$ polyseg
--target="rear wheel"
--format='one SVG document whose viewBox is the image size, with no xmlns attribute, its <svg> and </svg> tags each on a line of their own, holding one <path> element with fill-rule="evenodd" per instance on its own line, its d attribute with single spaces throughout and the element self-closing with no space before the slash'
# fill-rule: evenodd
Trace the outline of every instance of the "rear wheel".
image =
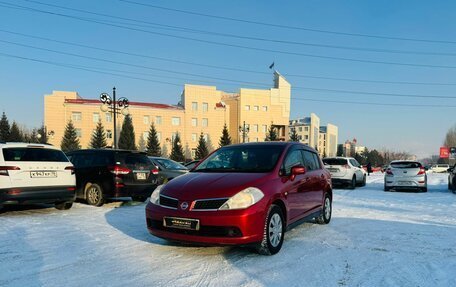
<svg viewBox="0 0 456 287">
<path fill-rule="evenodd" d="M 422 193 L 423 192 L 427 192 L 428 191 L 427 187 L 422 187 L 424 188 L 421 188 Z"/>
<path fill-rule="evenodd" d="M 285 225 L 283 213 L 280 207 L 274 204 L 270 208 L 266 219 L 264 229 L 263 240 L 258 244 L 257 249 L 258 253 L 264 255 L 273 255 L 279 252 L 282 246 L 284 238 Z"/>
<path fill-rule="evenodd" d="M 67 210 L 71 208 L 73 204 L 73 202 L 63 202 L 59 203 L 55 203 L 55 208 L 59 210 Z"/>
<path fill-rule="evenodd" d="M 104 197 L 102 188 L 97 184 L 90 184 L 86 189 L 85 193 L 85 197 L 88 204 L 96 206 L 102 206 L 104 203 Z"/>
<path fill-rule="evenodd" d="M 385 184 L 384 187 L 384 191 L 386 192 L 390 191 L 390 187 L 387 187 Z"/>
<path fill-rule="evenodd" d="M 327 194 L 326 193 L 322 211 L 319 217 L 316 218 L 316 222 L 319 224 L 327 224 L 330 222 L 332 213 L 332 202 L 330 196 Z"/>
<path fill-rule="evenodd" d="M 351 189 L 355 189 L 356 187 L 356 177 L 355 174 L 352 178 L 349 188 Z"/>
</svg>

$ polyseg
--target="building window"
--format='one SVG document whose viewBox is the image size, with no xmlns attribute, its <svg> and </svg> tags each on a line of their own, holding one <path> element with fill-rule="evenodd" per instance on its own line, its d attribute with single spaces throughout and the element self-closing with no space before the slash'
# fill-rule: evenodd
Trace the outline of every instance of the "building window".
<svg viewBox="0 0 456 287">
<path fill-rule="evenodd" d="M 208 110 L 208 103 L 202 103 L 202 106 L 203 112 L 207 112 Z"/>
<path fill-rule="evenodd" d="M 161 132 L 157 132 L 157 138 L 160 143 L 161 140 Z"/>
<path fill-rule="evenodd" d="M 179 126 L 180 124 L 180 117 L 172 117 L 172 125 L 175 126 Z"/>
<path fill-rule="evenodd" d="M 207 144 L 209 137 L 209 136 L 207 133 L 203 135 L 204 139 L 206 142 Z"/>
<path fill-rule="evenodd" d="M 77 137 L 81 138 L 82 137 L 82 133 L 80 128 L 75 128 L 75 132 Z"/>
<path fill-rule="evenodd" d="M 259 111 L 259 106 L 253 106 L 253 110 L 255 111 Z"/>
<path fill-rule="evenodd" d="M 106 122 L 112 122 L 112 114 L 110 113 L 106 113 L 105 116 Z"/>
<path fill-rule="evenodd" d="M 196 133 L 192 133 L 192 142 L 196 142 L 197 140 L 197 134 Z"/>
<path fill-rule="evenodd" d="M 98 123 L 100 120 L 100 114 L 98 113 L 93 113 L 93 121 L 94 123 Z"/>
<path fill-rule="evenodd" d="M 263 106 L 262 109 L 264 111 L 268 111 L 268 107 L 267 106 Z"/>
<path fill-rule="evenodd" d="M 259 125 L 255 124 L 253 125 L 252 126 L 252 131 L 254 132 L 258 132 L 258 126 Z"/>
<path fill-rule="evenodd" d="M 262 132 L 265 133 L 267 132 L 267 125 L 262 125 Z"/>
<path fill-rule="evenodd" d="M 107 130 L 106 133 L 106 138 L 108 139 L 112 139 L 113 137 L 113 135 L 112 130 Z"/>
<path fill-rule="evenodd" d="M 203 118 L 202 121 L 202 125 L 203 127 L 207 127 L 208 125 L 208 119 L 207 118 Z"/>
<path fill-rule="evenodd" d="M 162 123 L 162 117 L 160 116 L 156 116 L 155 121 L 155 122 L 157 125 L 161 125 Z"/>
<path fill-rule="evenodd" d="M 192 118 L 192 126 L 196 127 L 198 124 L 198 119 L 196 118 Z"/>
<path fill-rule="evenodd" d="M 82 120 L 82 116 L 81 112 L 72 112 L 72 121 L 77 122 L 78 122 Z"/>
<path fill-rule="evenodd" d="M 143 123 L 148 125 L 150 122 L 150 117 L 148 116 L 144 116 L 143 119 Z"/>
<path fill-rule="evenodd" d="M 309 139 L 309 136 L 307 135 L 305 135 L 304 139 L 307 140 Z"/>
<path fill-rule="evenodd" d="M 247 111 L 250 111 L 250 105 L 245 105 L 245 108 L 243 108 Z"/>
<path fill-rule="evenodd" d="M 196 149 L 192 149 L 191 152 L 192 159 L 193 158 L 195 158 L 196 154 Z"/>
<path fill-rule="evenodd" d="M 258 137 L 255 139 L 257 143 L 258 141 L 259 143 L 259 138 Z"/>
<path fill-rule="evenodd" d="M 299 132 L 302 132 L 303 130 L 302 126 L 301 128 L 300 126 L 298 129 Z"/>
<path fill-rule="evenodd" d="M 309 131 L 309 127 L 307 125 L 305 128 L 304 126 L 304 131 L 308 132 Z"/>
<path fill-rule="evenodd" d="M 147 142 L 149 134 L 149 132 L 147 131 L 145 132 L 143 132 L 143 137 L 144 141 L 146 141 Z"/>
<path fill-rule="evenodd" d="M 174 141 L 178 133 L 177 132 L 173 132 L 172 135 L 172 141 Z"/>
<path fill-rule="evenodd" d="M 192 102 L 192 111 L 197 111 L 198 109 L 198 103 L 196 102 Z"/>
</svg>

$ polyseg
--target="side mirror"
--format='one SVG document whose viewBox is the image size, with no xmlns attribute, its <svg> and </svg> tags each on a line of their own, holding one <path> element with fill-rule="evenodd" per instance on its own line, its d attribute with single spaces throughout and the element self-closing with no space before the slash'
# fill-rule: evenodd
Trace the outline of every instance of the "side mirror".
<svg viewBox="0 0 456 287">
<path fill-rule="evenodd" d="M 306 172 L 306 168 L 304 166 L 298 165 L 299 166 L 295 166 L 291 168 L 291 172 L 290 179 L 293 180 L 294 180 L 294 178 L 298 175 L 305 174 Z"/>
</svg>

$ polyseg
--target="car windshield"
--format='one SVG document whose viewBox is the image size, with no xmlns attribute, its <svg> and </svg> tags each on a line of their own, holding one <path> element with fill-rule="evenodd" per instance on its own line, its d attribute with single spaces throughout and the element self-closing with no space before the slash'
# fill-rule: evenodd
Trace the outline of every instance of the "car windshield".
<svg viewBox="0 0 456 287">
<path fill-rule="evenodd" d="M 326 158 L 322 160 L 325 165 L 340 165 L 340 166 L 348 164 L 347 163 L 347 159 L 335 158 Z"/>
<path fill-rule="evenodd" d="M 171 170 L 188 170 L 188 168 L 172 160 L 166 159 L 155 159 L 155 161 L 156 161 L 166 169 Z"/>
<path fill-rule="evenodd" d="M 418 162 L 393 162 L 392 164 L 391 162 L 391 167 L 396 168 L 420 168 L 421 166 L 422 165 Z"/>
<path fill-rule="evenodd" d="M 192 172 L 243 172 L 260 173 L 269 172 L 273 170 L 284 148 L 283 146 L 275 145 L 277 146 L 271 145 L 242 145 L 240 146 L 226 147 L 222 148 L 215 152 L 195 168 Z"/>
</svg>

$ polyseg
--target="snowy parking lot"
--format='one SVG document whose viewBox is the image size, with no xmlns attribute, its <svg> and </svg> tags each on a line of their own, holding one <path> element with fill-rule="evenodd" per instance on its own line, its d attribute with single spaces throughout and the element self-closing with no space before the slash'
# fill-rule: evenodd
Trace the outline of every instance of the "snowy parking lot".
<svg viewBox="0 0 456 287">
<path fill-rule="evenodd" d="M 367 186 L 354 190 L 334 189 L 334 217 L 329 225 L 303 224 L 286 233 L 282 250 L 276 256 L 261 256 L 239 247 L 193 247 L 170 243 L 149 234 L 145 226 L 144 204 L 127 204 L 111 203 L 99 208 L 77 203 L 70 210 L 60 211 L 48 206 L 8 207 L 0 216 L 0 286 L 278 286 L 456 286 L 456 195 L 447 191 L 447 174 L 429 174 L 429 189 L 428 193 L 402 192 L 383 192 L 383 174 L 374 174 L 369 177 Z"/>
</svg>

